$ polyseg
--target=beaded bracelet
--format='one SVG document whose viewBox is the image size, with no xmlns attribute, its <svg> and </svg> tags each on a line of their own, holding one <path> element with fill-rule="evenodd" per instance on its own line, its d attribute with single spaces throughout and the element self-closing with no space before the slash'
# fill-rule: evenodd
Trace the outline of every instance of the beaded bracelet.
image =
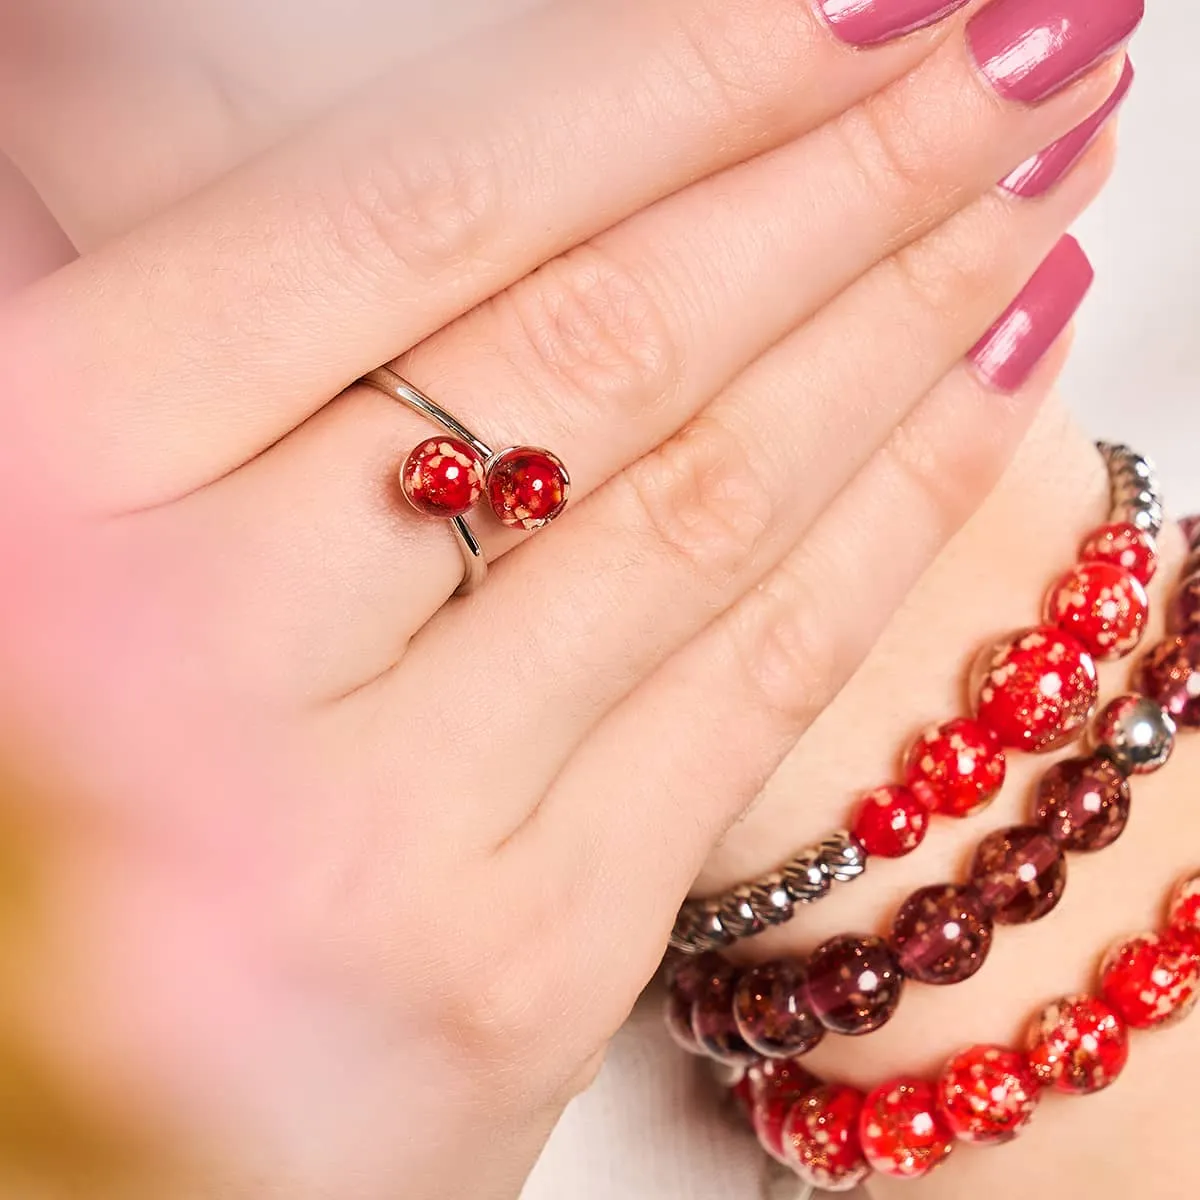
<svg viewBox="0 0 1200 1200">
<path fill-rule="evenodd" d="M 976 719 L 958 718 L 925 732 L 910 750 L 905 763 L 905 785 L 889 785 L 868 794 L 859 804 L 851 829 L 839 831 L 793 857 L 777 871 L 712 898 L 685 902 L 670 937 L 671 949 L 684 954 L 701 954 L 790 921 L 798 908 L 826 897 L 834 883 L 849 882 L 863 875 L 870 857 L 901 858 L 922 844 L 933 812 L 961 818 L 983 811 L 1000 792 L 1006 773 L 1005 748 L 1042 752 L 1057 748 L 1079 734 L 1091 716 L 1098 698 L 1095 660 L 1121 657 L 1135 649 L 1147 625 L 1145 589 L 1157 568 L 1156 538 L 1164 524 L 1163 508 L 1152 464 L 1125 446 L 1098 444 L 1109 473 L 1112 495 L 1110 522 L 1086 537 L 1076 566 L 1055 584 L 1046 603 L 1047 626 L 1023 633 L 995 650 L 978 684 Z M 1060 685 L 1052 695 L 1041 687 L 1048 677 Z"/>
</svg>

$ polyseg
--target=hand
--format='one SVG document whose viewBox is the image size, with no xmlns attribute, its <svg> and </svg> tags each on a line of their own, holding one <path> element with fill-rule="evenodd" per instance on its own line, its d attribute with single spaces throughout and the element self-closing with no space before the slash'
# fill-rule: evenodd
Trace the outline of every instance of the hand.
<svg viewBox="0 0 1200 1200">
<path fill-rule="evenodd" d="M 610 5 L 555 8 L 403 77 L 21 296 L 4 312 L 3 535 L 11 577 L 0 623 L 15 821 L 40 875 L 21 922 L 38 937 L 10 944 L 6 1029 L 33 1062 L 43 1093 L 79 1120 L 79 1146 L 120 1146 L 167 1178 L 120 1178 L 126 1194 L 342 1196 L 512 1194 L 565 1100 L 583 1084 L 660 954 L 675 909 L 711 846 L 850 672 L 912 581 L 995 478 L 1050 383 L 1057 355 L 1012 395 L 1000 396 L 961 360 L 1103 182 L 1112 145 L 1104 143 L 1047 198 L 1027 204 L 993 192 L 991 181 L 1094 111 L 1114 87 L 1119 62 L 1033 108 L 1001 103 L 969 62 L 958 24 L 869 53 L 849 53 L 792 0 L 709 11 L 666 0 L 613 19 Z M 342 387 L 406 347 L 400 368 L 491 439 L 550 444 L 571 464 L 581 504 L 532 542 L 486 530 L 494 577 L 472 600 L 447 603 L 462 569 L 447 531 L 398 508 L 389 479 L 426 427 L 372 391 Z M 438 96 L 438 108 L 401 115 L 412 96 Z"/>
</svg>

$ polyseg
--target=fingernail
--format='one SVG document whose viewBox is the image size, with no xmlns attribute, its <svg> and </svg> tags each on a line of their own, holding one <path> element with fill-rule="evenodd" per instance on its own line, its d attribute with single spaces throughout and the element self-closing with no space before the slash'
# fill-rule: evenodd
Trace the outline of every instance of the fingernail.
<svg viewBox="0 0 1200 1200">
<path fill-rule="evenodd" d="M 1127 41 L 1144 18 L 1144 0 L 995 0 L 972 18 L 967 27 L 968 42 L 977 66 L 1002 98 L 1029 103 L 1041 101 L 1076 80 Z"/>
<path fill-rule="evenodd" d="M 1003 392 L 1015 392 L 1025 384 L 1038 364 L 1062 334 L 1080 306 L 1094 279 L 1093 268 L 1078 242 L 1069 235 L 1063 237 L 1007 311 L 967 356 L 989 383 Z"/>
<path fill-rule="evenodd" d="M 1091 117 L 1062 138 L 1021 164 L 1000 182 L 1000 187 L 1021 198 L 1033 198 L 1043 195 L 1068 174 L 1092 145 L 1126 97 L 1134 81 L 1135 73 L 1131 61 L 1127 58 L 1119 84 L 1106 103 Z"/>
<path fill-rule="evenodd" d="M 963 7 L 970 0 L 821 0 L 820 7 L 830 27 L 839 39 L 853 46 L 866 47 L 890 41 L 934 24 Z"/>
</svg>

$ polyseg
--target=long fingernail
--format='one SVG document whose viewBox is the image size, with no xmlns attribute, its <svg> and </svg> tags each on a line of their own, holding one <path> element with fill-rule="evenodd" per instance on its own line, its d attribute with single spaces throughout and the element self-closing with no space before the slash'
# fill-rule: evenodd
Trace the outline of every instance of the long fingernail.
<svg viewBox="0 0 1200 1200">
<path fill-rule="evenodd" d="M 833 32 L 844 42 L 859 47 L 878 45 L 935 24 L 966 5 L 969 0 L 821 0 L 820 7 Z"/>
<path fill-rule="evenodd" d="M 1069 235 L 1063 237 L 1007 311 L 967 356 L 989 383 L 1003 392 L 1016 392 L 1027 382 L 1036 367 L 1064 331 L 1079 308 L 1094 279 L 1093 268 L 1078 242 Z"/>
<path fill-rule="evenodd" d="M 1062 138 L 1021 164 L 1000 182 L 1000 187 L 1021 198 L 1033 198 L 1043 195 L 1068 174 L 1096 140 L 1129 93 L 1135 78 L 1133 65 L 1127 57 L 1119 84 L 1106 103 L 1091 117 Z"/>
<path fill-rule="evenodd" d="M 967 35 L 972 54 L 981 71 L 1001 97 L 1030 104 L 1043 100 L 1076 80 L 1129 40 L 1144 17 L 1144 0 L 994 0 L 968 22 Z"/>
</svg>

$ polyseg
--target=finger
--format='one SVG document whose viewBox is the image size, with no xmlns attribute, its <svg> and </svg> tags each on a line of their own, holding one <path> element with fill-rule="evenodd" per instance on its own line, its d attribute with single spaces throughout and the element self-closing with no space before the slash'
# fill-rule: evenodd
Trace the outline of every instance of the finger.
<svg viewBox="0 0 1200 1200">
<path fill-rule="evenodd" d="M 523 748 L 498 772 L 486 820 L 473 822 L 475 836 L 510 833 L 501 823 L 528 811 L 528 797 L 549 788 L 590 729 L 666 660 L 768 575 L 929 390 L 953 368 L 1053 248 L 1052 261 L 1037 277 L 1036 293 L 1052 301 L 1031 330 L 1035 338 L 1058 333 L 1080 299 L 1086 261 L 1073 242 L 1054 245 L 1109 175 L 1112 142 L 1101 147 L 1046 203 L 1029 206 L 991 195 L 901 255 L 884 263 L 753 368 L 673 442 L 641 460 L 561 524 L 504 559 L 487 586 L 470 604 L 449 607 L 414 640 L 410 653 L 384 686 L 396 712 L 421 712 L 444 729 L 456 714 L 479 706 L 488 712 L 493 743 Z M 477 646 L 485 657 L 476 672 L 431 695 L 426 684 L 454 647 Z M 521 698 L 518 704 L 496 704 L 500 696 Z M 380 702 L 369 688 L 363 702 Z M 986 425 L 975 436 L 987 442 Z"/>
<path fill-rule="evenodd" d="M 402 367 L 495 444 L 524 440 L 553 447 L 571 466 L 574 496 L 582 497 L 673 434 L 738 373 L 878 261 L 985 190 L 1005 171 L 1089 112 L 1112 88 L 1119 60 L 1047 106 L 1033 110 L 1001 103 L 978 77 L 960 40 L 954 40 L 909 77 L 810 137 L 679 193 L 534 275 L 421 346 Z M 410 636 L 444 603 L 461 579 L 462 561 L 443 524 L 416 519 L 397 497 L 396 468 L 410 447 L 429 434 L 425 424 L 370 388 L 345 394 L 256 462 L 173 510 L 221 541 L 224 577 L 196 585 L 223 588 L 208 607 L 230 613 L 231 658 L 253 657 L 262 680 L 286 690 L 343 694 L 399 658 Z M 497 523 L 480 523 L 479 532 L 492 559 L 516 543 Z M 284 603 L 253 586 L 265 570 L 289 581 Z M 246 647 L 236 630 L 270 629 L 271 637 Z M 337 561 L 337 572 L 311 570 L 317 561 Z"/>
<path fill-rule="evenodd" d="M 37 194 L 10 160 L 0 152 L 0 301 L 8 297 L 71 260 L 75 251 Z"/>
<path fill-rule="evenodd" d="M 128 509 L 166 501 L 219 477 L 273 443 L 365 370 L 405 350 L 550 258 L 679 187 L 820 124 L 923 59 L 931 39 L 912 39 L 867 55 L 850 51 L 802 0 L 656 0 L 651 4 L 594 0 L 544 8 L 505 32 L 405 71 L 359 104 L 67 271 L 0 325 L 6 343 L 33 345 L 11 386 L 38 391 L 36 436 L 55 449 L 56 477 L 43 485 L 85 500 L 104 509 Z M 154 330 L 155 353 L 146 354 L 146 330 Z"/>
</svg>

